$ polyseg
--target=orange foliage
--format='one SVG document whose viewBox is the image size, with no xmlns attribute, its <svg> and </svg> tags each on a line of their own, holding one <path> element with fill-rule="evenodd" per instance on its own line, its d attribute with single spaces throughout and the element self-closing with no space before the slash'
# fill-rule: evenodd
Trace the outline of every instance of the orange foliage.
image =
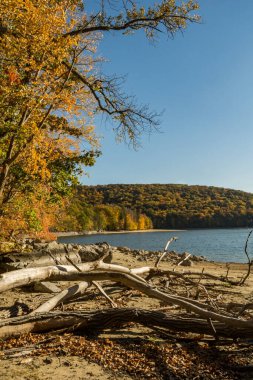
<svg viewBox="0 0 253 380">
<path fill-rule="evenodd" d="M 0 86 L 1 90 L 0 105 L 1 109 L 0 122 L 0 161 L 2 165 L 0 173 L 0 214 L 4 230 L 9 231 L 13 229 L 30 230 L 37 234 L 47 230 L 51 223 L 51 218 L 45 208 L 50 208 L 47 198 L 51 191 L 50 181 L 54 181 L 54 163 L 60 160 L 78 160 L 85 152 L 96 149 L 98 142 L 92 123 L 92 116 L 94 112 L 94 99 L 72 75 L 72 69 L 77 67 L 80 74 L 87 75 L 93 71 L 93 55 L 95 51 L 97 36 L 87 36 L 81 35 L 63 38 L 63 34 L 68 32 L 76 26 L 79 19 L 78 12 L 79 1 L 59 0 L 42 0 L 38 2 L 34 0 L 0 0 L 0 15 L 1 25 L 11 26 L 11 32 L 0 36 L 1 57 L 5 64 L 0 67 Z M 34 222 L 36 226 L 31 228 L 29 222 Z M 42 202 L 39 195 L 43 188 L 44 193 L 41 197 Z M 70 63 L 70 68 L 66 67 L 65 62 Z M 37 218 L 41 225 L 35 223 Z M 10 220 L 15 216 L 15 221 Z"/>
</svg>

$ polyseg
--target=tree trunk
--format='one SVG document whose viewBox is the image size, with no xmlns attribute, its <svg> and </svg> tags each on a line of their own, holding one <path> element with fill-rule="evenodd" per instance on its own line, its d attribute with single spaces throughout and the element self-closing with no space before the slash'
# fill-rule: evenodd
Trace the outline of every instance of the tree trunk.
<svg viewBox="0 0 253 380">
<path fill-rule="evenodd" d="M 105 329 L 119 327 L 127 323 L 132 322 L 138 323 L 151 328 L 160 327 L 168 331 L 214 335 L 210 324 L 205 320 L 194 318 L 181 318 L 158 311 L 131 308 L 129 309 L 113 309 L 79 312 L 53 312 L 42 314 L 30 315 L 7 320 L 0 322 L 0 339 L 31 332 L 38 333 L 46 332 L 65 329 L 71 329 L 71 331 L 82 331 L 88 333 L 93 333 L 101 331 Z M 213 322 L 213 326 L 218 336 L 229 338 L 253 338 L 253 329 L 249 327 L 241 328 L 231 328 L 220 322 Z"/>
<path fill-rule="evenodd" d="M 52 281 L 71 281 L 74 275 L 78 273 L 80 274 L 91 271 L 97 269 L 105 271 L 111 271 L 130 274 L 135 278 L 140 281 L 144 281 L 138 274 L 148 273 L 151 267 L 144 267 L 140 268 L 132 269 L 118 265 L 112 264 L 108 264 L 101 261 L 94 261 L 96 262 L 78 264 L 78 269 L 71 265 L 63 265 L 32 268 L 23 269 L 5 273 L 0 276 L 0 292 L 4 292 L 4 291 L 41 281 L 49 280 Z M 77 278 L 80 280 L 80 277 Z"/>
<path fill-rule="evenodd" d="M 124 285 L 139 291 L 147 296 L 158 299 L 166 303 L 179 306 L 190 312 L 192 312 L 206 319 L 210 322 L 211 320 L 221 322 L 233 328 L 246 329 L 253 329 L 253 320 L 244 320 L 225 315 L 219 312 L 208 310 L 209 305 L 201 304 L 198 302 L 182 297 L 160 291 L 150 285 L 141 278 L 135 275 L 133 270 L 115 265 L 98 262 L 81 264 L 79 269 L 82 273 L 72 266 L 60 266 L 52 267 L 34 268 L 7 273 L 1 276 L 0 285 L 1 291 L 27 284 L 35 281 L 39 281 L 47 279 L 58 281 L 85 281 L 89 282 L 96 281 L 107 281 L 120 282 Z M 91 271 L 95 269 L 102 269 L 102 272 Z M 137 268 L 144 270 L 151 268 Z M 116 272 L 111 272 L 114 267 Z M 19 275 L 22 271 L 22 276 Z"/>
</svg>

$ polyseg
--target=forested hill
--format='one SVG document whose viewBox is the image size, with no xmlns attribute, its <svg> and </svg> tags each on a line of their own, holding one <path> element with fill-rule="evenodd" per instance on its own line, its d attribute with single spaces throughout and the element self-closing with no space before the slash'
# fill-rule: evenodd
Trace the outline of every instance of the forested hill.
<svg viewBox="0 0 253 380">
<path fill-rule="evenodd" d="M 235 190 L 215 187 L 166 184 L 124 184 L 118 185 L 80 186 L 78 190 L 78 197 L 80 202 L 90 205 L 116 205 L 142 213 L 146 215 L 152 220 L 154 228 L 174 228 L 219 227 L 244 227 L 253 225 L 253 194 Z"/>
</svg>

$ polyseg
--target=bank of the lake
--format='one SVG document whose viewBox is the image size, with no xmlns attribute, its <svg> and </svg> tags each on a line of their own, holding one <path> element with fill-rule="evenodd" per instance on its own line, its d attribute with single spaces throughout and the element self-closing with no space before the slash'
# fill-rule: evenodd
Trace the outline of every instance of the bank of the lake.
<svg viewBox="0 0 253 380">
<path fill-rule="evenodd" d="M 120 234 L 145 233 L 160 232 L 170 232 L 183 231 L 185 230 L 171 229 L 149 229 L 147 230 L 128 230 L 108 231 L 95 231 L 97 230 L 92 231 L 88 231 L 78 232 L 74 231 L 62 232 L 54 232 L 54 234 L 57 238 L 71 236 L 81 236 L 100 235 Z"/>
<path fill-rule="evenodd" d="M 40 379 L 55 379 L 60 380 L 71 379 L 130 380 L 147 378 L 146 374 L 150 374 L 149 378 L 159 380 L 167 378 L 172 373 L 173 378 L 188 380 L 200 379 L 199 374 L 206 380 L 234 380 L 238 379 L 245 380 L 251 379 L 249 370 L 252 366 L 252 351 L 251 346 L 242 346 L 242 342 L 226 345 L 221 340 L 208 344 L 203 341 L 199 342 L 190 336 L 188 343 L 185 333 L 179 334 L 172 333 L 164 335 L 162 331 L 152 329 L 131 323 L 121 328 L 117 327 L 107 330 L 103 333 L 86 336 L 79 331 L 77 335 L 69 329 L 66 334 L 28 334 L 6 341 L 0 340 L 0 366 L 1 380 Z M 53 298 L 51 293 L 42 293 L 31 289 L 16 288 L 0 293 L 0 302 L 3 306 L 0 311 L 0 318 L 6 318 L 6 310 L 14 306 L 20 310 L 20 305 L 24 305 L 30 310 L 36 310 L 41 304 Z M 253 279 L 250 275 L 245 286 L 226 285 L 225 289 L 218 284 L 214 286 L 213 279 L 201 279 L 201 286 L 207 281 L 208 297 L 208 301 L 219 299 L 219 305 L 222 300 L 231 305 L 244 305 L 252 300 Z M 164 310 L 164 304 L 154 298 L 145 296 L 134 290 L 130 291 L 117 286 L 109 295 L 120 307 L 149 310 Z M 193 272 L 201 273 L 204 267 L 206 273 L 216 276 L 225 276 L 227 272 L 227 267 L 225 263 L 219 263 L 194 260 L 192 267 L 176 266 L 181 259 L 179 257 L 174 260 L 163 260 L 160 265 L 161 269 L 183 273 L 189 270 Z M 108 309 L 108 300 L 90 287 L 83 298 L 64 305 L 64 312 L 77 314 L 83 311 Z M 129 268 L 136 268 L 144 266 L 153 266 L 156 260 L 156 255 L 147 255 L 147 261 L 143 262 L 139 256 L 129 250 L 121 250 L 113 249 L 112 261 Z M 244 264 L 230 264 L 229 278 L 240 280 L 247 272 L 248 266 Z M 173 290 L 181 288 L 181 294 L 185 297 L 189 288 L 195 295 L 198 288 L 181 286 L 181 282 L 173 281 Z M 240 378 L 236 371 L 227 375 L 228 367 L 234 368 L 237 362 L 245 371 L 240 370 Z M 70 283 L 58 283 L 63 291 Z M 168 313 L 176 311 L 170 305 L 166 305 Z M 124 234 L 124 236 L 136 236 L 136 234 Z M 138 234 L 147 237 L 153 234 Z M 207 294 L 203 291 L 202 297 L 206 298 Z M 105 283 L 105 290 L 109 290 Z M 177 336 L 178 342 L 174 341 Z M 45 243 L 41 242 L 43 248 Z M 59 305 L 58 310 L 63 307 Z"/>
<path fill-rule="evenodd" d="M 204 255 L 210 260 L 226 262 L 246 262 L 246 257 L 244 251 L 246 239 L 250 231 L 250 228 L 235 228 L 231 229 L 205 229 L 183 230 L 151 230 L 147 234 L 139 231 L 131 232 L 111 232 L 88 235 L 68 236 L 62 236 L 58 238 L 58 242 L 82 244 L 88 244 L 105 241 L 114 246 L 125 246 L 134 249 L 140 249 L 156 251 L 163 250 L 166 243 L 172 236 L 177 236 L 178 240 L 171 245 L 171 249 L 181 253 L 186 251 L 199 256 Z M 248 252 L 253 254 L 253 239 L 249 239 Z"/>
</svg>

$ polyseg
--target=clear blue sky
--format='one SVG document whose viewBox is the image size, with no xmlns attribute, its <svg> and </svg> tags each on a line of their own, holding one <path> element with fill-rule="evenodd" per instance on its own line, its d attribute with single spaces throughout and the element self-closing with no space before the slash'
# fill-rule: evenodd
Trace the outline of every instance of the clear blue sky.
<svg viewBox="0 0 253 380">
<path fill-rule="evenodd" d="M 89 177 L 83 176 L 82 183 L 89 185 L 119 183 L 173 183 L 207 185 L 238 189 L 253 192 L 253 21 L 253 0 L 200 0 L 202 23 L 198 25 L 192 25 L 182 34 L 177 34 L 173 40 L 162 35 L 154 47 L 139 33 L 129 37 L 105 35 L 99 49 L 102 55 L 108 59 L 105 69 L 108 74 L 127 75 L 125 91 L 136 96 L 140 103 L 149 104 L 151 109 L 164 112 L 161 118 L 160 132 L 142 138 L 142 146 L 137 152 L 123 144 L 117 144 L 109 125 L 105 126 L 104 120 L 97 120 L 98 130 L 103 136 L 101 149 L 103 153 L 94 167 L 88 169 Z"/>
</svg>

